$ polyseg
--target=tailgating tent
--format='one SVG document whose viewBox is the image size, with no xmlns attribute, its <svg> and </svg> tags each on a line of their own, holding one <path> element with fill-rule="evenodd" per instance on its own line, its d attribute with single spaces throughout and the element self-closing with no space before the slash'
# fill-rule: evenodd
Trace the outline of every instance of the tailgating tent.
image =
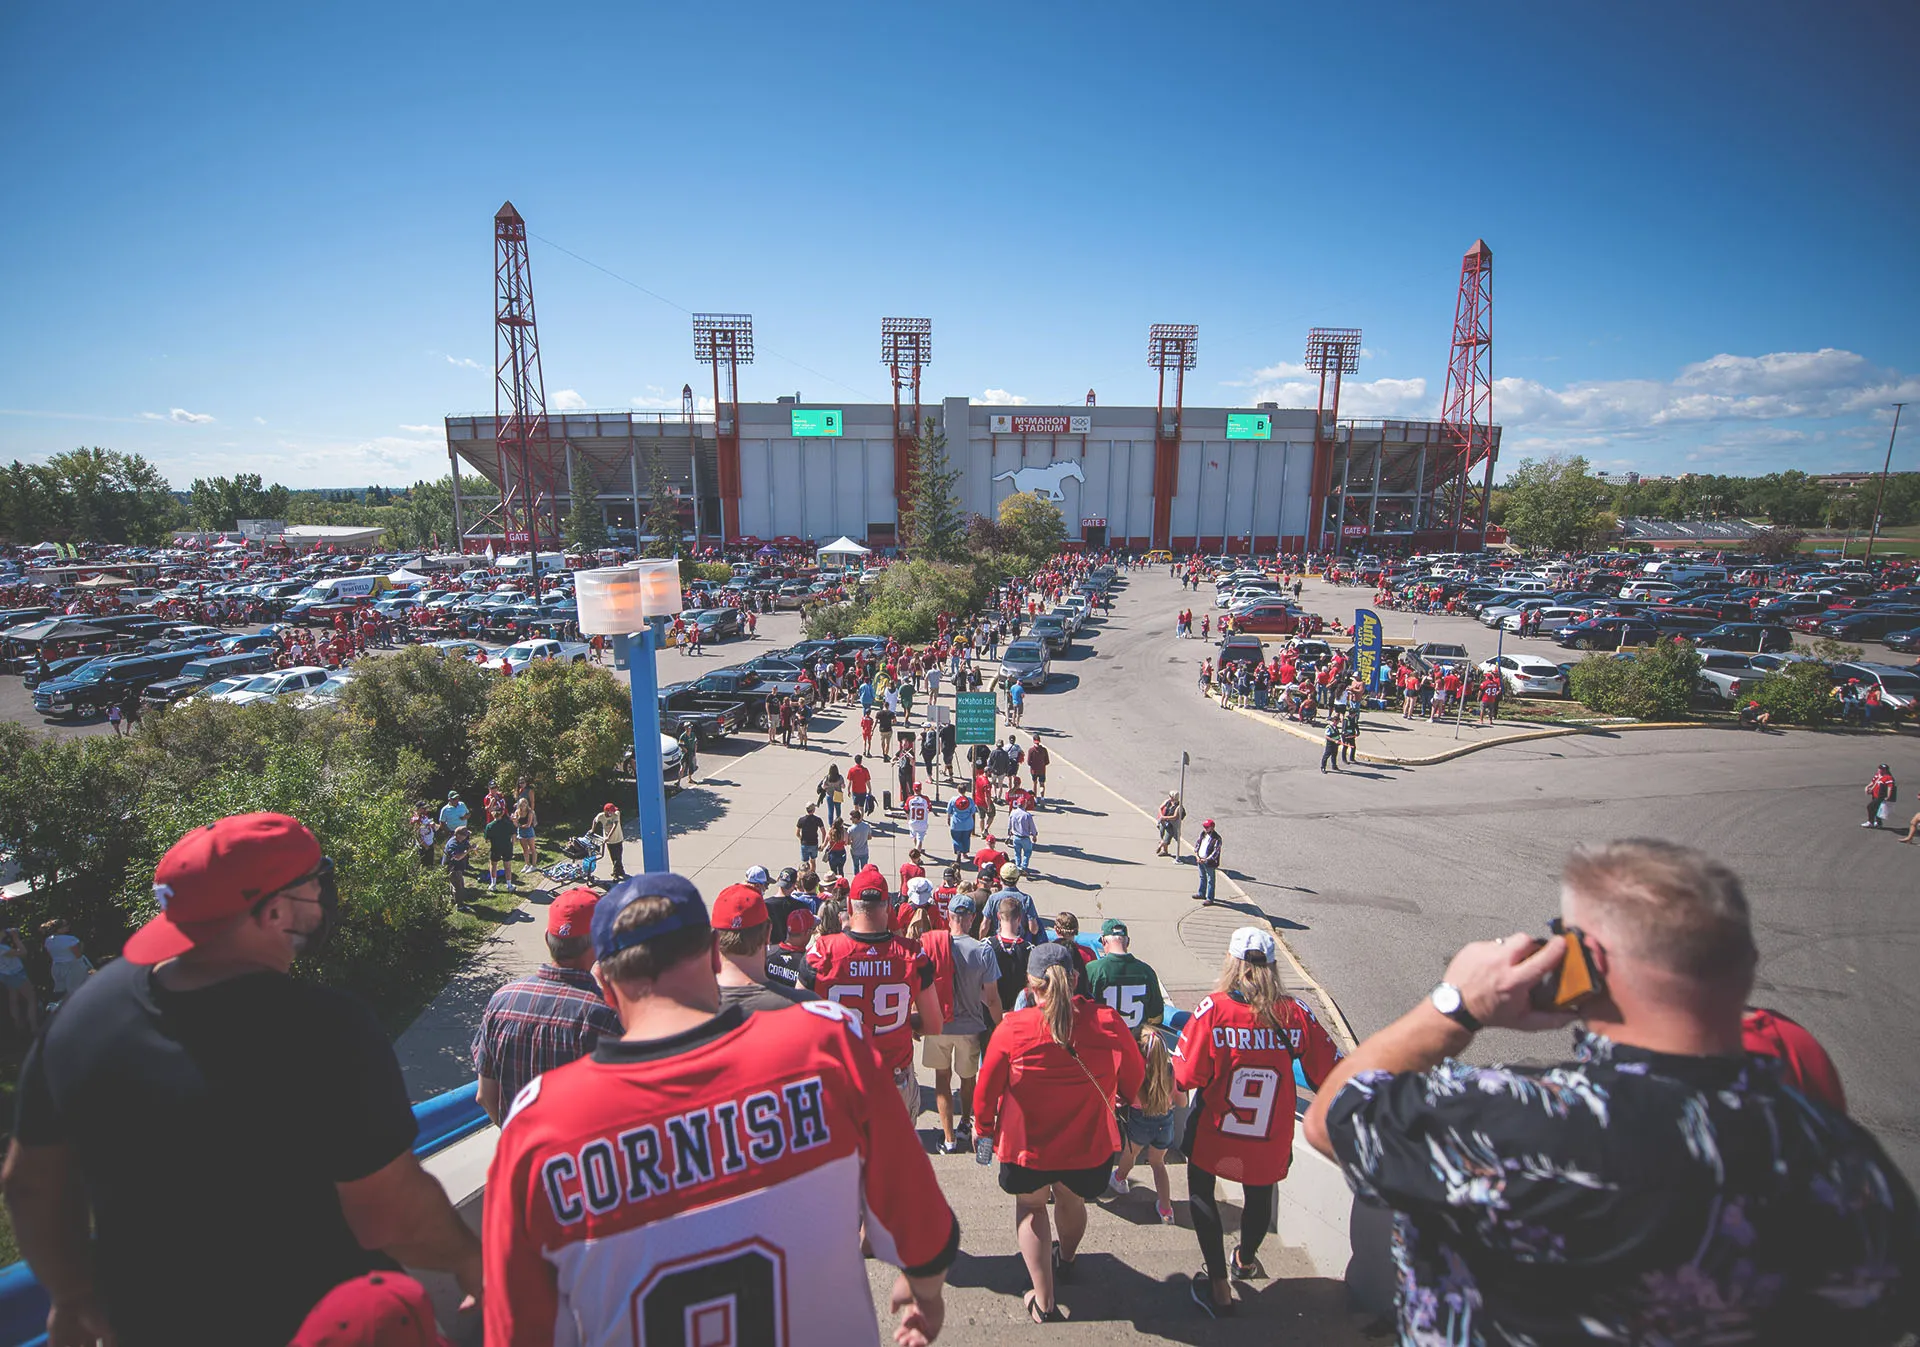
<svg viewBox="0 0 1920 1347">
<path fill-rule="evenodd" d="M 37 645 L 47 641 L 88 640 L 114 636 L 114 632 L 74 618 L 64 617 L 52 617 L 5 631 L 4 640 L 17 645 Z"/>
<path fill-rule="evenodd" d="M 422 585 L 430 582 L 428 577 L 411 571 L 403 567 L 387 576 L 388 581 L 397 586 Z"/>
<path fill-rule="evenodd" d="M 48 541 L 26 549 L 30 554 L 37 555 L 59 554 L 60 549 L 58 544 Z"/>
<path fill-rule="evenodd" d="M 822 566 L 832 564 L 843 569 L 855 564 L 862 558 L 871 554 L 871 550 L 843 535 L 834 542 L 819 549 L 817 559 Z"/>
<path fill-rule="evenodd" d="M 125 577 L 112 574 L 99 574 L 79 583 L 76 587 L 80 589 L 93 590 L 131 586 L 133 581 Z"/>
</svg>

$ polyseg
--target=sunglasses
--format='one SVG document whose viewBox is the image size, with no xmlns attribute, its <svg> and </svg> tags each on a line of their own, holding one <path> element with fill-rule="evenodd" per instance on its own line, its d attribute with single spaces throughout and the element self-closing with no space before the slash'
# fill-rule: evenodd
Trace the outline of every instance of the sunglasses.
<svg viewBox="0 0 1920 1347">
<path fill-rule="evenodd" d="M 321 888 L 317 899 L 294 898 L 293 901 L 305 901 L 318 902 L 323 908 L 330 909 L 337 907 L 338 899 L 336 870 L 332 858 L 323 856 L 318 866 L 312 871 L 264 897 L 254 906 L 253 911 L 256 915 L 270 902 L 276 898 L 291 895 L 290 891 L 316 881 Z"/>
</svg>

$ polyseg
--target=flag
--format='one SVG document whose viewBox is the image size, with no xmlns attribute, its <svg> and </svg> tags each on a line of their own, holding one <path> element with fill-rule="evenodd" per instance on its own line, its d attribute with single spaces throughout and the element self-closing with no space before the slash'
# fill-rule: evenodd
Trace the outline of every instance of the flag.
<svg viewBox="0 0 1920 1347">
<path fill-rule="evenodd" d="M 487 559 L 491 564 L 496 558 L 495 549 L 492 542 L 489 540 L 485 553 Z"/>
</svg>

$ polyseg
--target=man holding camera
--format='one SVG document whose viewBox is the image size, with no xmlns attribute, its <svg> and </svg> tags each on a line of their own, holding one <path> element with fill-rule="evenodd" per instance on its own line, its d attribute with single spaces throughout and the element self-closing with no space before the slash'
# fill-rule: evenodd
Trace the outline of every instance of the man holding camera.
<svg viewBox="0 0 1920 1347">
<path fill-rule="evenodd" d="M 1464 947 L 1428 1000 L 1364 1042 L 1333 1070 L 1306 1115 L 1306 1139 L 1342 1166 L 1355 1193 L 1396 1211 L 1402 1340 L 1463 1342 L 1894 1342 L 1915 1321 L 1920 1225 L 1912 1190 L 1866 1131 L 1786 1084 L 1774 1059 L 1743 1052 L 1741 1020 L 1757 960 L 1746 900 L 1733 872 L 1695 851 L 1660 841 L 1624 841 L 1574 851 L 1563 870 L 1560 926 L 1545 944 L 1521 933 Z M 1548 1067 L 1474 1067 L 1457 1060 L 1483 1026 L 1540 1031 L 1577 1019 L 1573 1060 Z"/>
</svg>

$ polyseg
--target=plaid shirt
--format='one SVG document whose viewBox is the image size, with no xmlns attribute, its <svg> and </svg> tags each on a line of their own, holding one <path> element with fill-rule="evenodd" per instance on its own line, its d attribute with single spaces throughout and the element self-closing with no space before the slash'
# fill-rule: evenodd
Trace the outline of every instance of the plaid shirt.
<svg viewBox="0 0 1920 1347">
<path fill-rule="evenodd" d="M 502 986 L 490 999 L 472 1046 L 478 1075 L 499 1081 L 503 1105 L 509 1105 L 528 1082 L 546 1071 L 590 1054 L 599 1038 L 618 1039 L 624 1031 L 615 1013 L 603 1000 L 590 972 L 544 965 L 531 974 Z"/>
</svg>

